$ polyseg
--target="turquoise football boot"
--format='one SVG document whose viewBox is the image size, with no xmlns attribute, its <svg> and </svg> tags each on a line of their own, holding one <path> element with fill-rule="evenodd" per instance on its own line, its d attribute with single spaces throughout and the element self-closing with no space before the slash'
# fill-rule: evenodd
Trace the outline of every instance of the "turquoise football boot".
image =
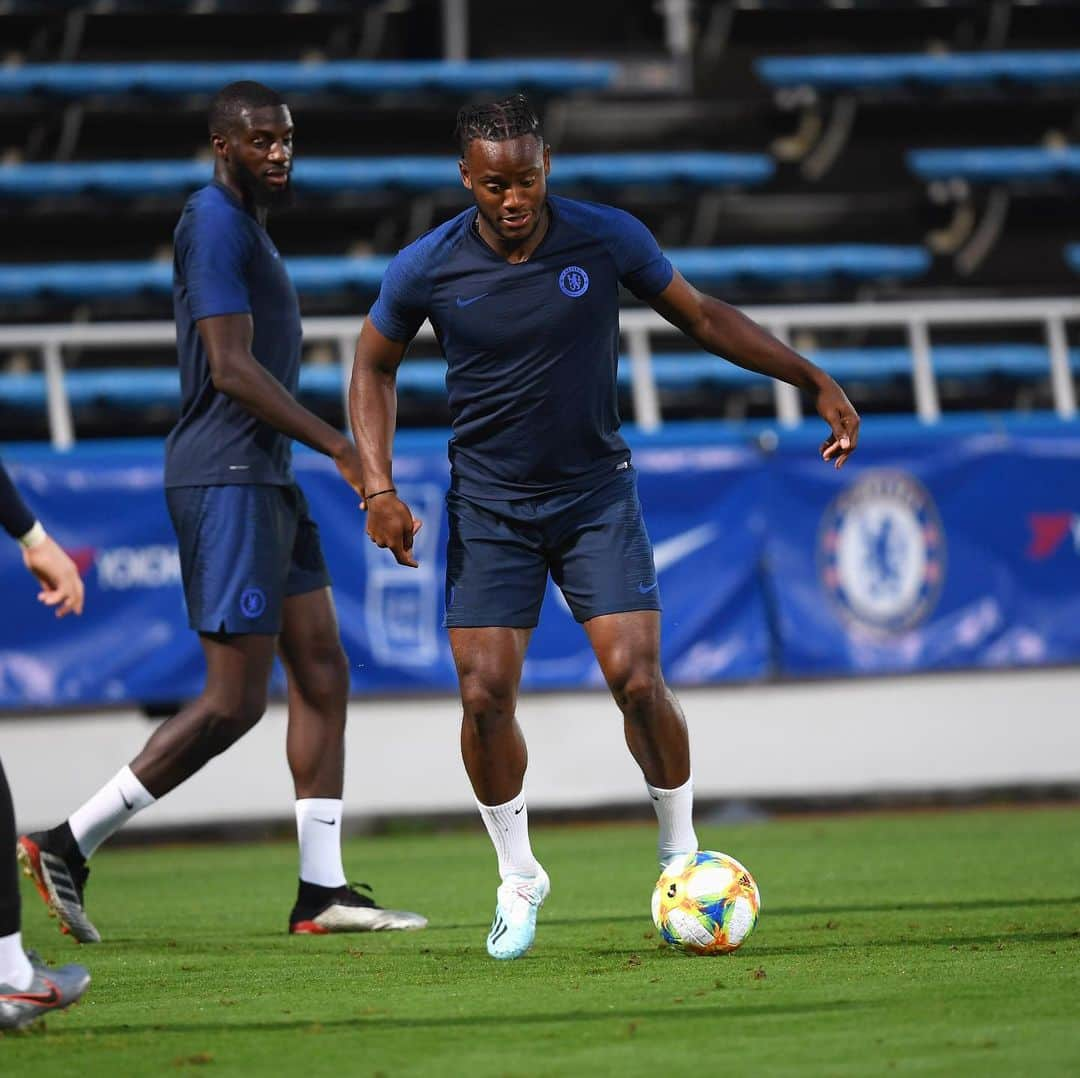
<svg viewBox="0 0 1080 1078">
<path fill-rule="evenodd" d="M 497 906 L 493 922 L 487 938 L 487 952 L 495 959 L 506 960 L 519 958 L 531 948 L 535 937 L 537 913 L 550 892 L 549 876 L 539 865 L 535 876 L 509 875 L 497 889 Z"/>
</svg>

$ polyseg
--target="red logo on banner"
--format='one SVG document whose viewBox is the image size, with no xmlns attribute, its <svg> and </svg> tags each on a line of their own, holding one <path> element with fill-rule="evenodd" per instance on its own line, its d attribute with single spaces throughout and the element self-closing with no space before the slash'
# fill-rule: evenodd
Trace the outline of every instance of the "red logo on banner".
<svg viewBox="0 0 1080 1078">
<path fill-rule="evenodd" d="M 1053 555 L 1059 548 L 1071 530 L 1075 516 L 1070 513 L 1032 513 L 1028 518 L 1032 536 L 1026 555 L 1030 560 L 1043 560 Z"/>
</svg>

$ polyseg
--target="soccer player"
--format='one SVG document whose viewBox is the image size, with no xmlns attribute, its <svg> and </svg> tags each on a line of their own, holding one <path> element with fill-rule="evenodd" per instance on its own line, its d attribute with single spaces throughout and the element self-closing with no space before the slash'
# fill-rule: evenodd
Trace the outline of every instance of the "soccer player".
<svg viewBox="0 0 1080 1078">
<path fill-rule="evenodd" d="M 349 677 L 317 528 L 291 470 L 291 439 L 298 440 L 330 457 L 347 483 L 362 497 L 362 463 L 350 439 L 301 406 L 295 399 L 301 353 L 301 325 L 297 295 L 265 227 L 268 209 L 289 202 L 294 129 L 289 109 L 275 92 L 256 82 L 237 82 L 223 88 L 210 105 L 209 128 L 215 159 L 214 180 L 188 199 L 174 235 L 174 307 L 183 398 L 180 419 L 166 442 L 165 497 L 177 536 L 190 626 L 199 633 L 208 671 L 202 695 L 156 729 L 139 754 L 56 829 L 20 838 L 20 859 L 64 928 L 82 943 L 101 939 L 84 910 L 85 862 L 110 835 L 242 737 L 263 715 L 275 651 L 280 653 L 288 679 L 287 756 L 295 787 L 300 860 L 298 896 L 288 919 L 291 933 L 421 928 L 427 923 L 419 914 L 383 909 L 346 881 L 340 847 L 346 711 Z"/>
<path fill-rule="evenodd" d="M 21 909 L 16 858 L 16 836 L 13 803 L 3 766 L 0 762 L 0 1030 L 19 1028 L 52 1011 L 62 1009 L 79 1000 L 90 984 L 90 975 L 84 966 L 71 964 L 52 970 L 33 953 L 23 950 L 21 934 Z M 55 609 L 57 617 L 82 613 L 84 588 L 75 564 L 34 517 L 17 492 L 4 467 L 0 463 L 0 525 L 21 545 L 24 563 L 41 584 L 38 600 Z"/>
<path fill-rule="evenodd" d="M 659 820 L 659 861 L 698 848 L 692 820 L 692 782 L 686 725 L 660 669 L 660 599 L 650 543 L 643 522 L 629 450 L 619 431 L 616 390 L 620 282 L 704 349 L 807 390 L 830 428 L 821 456 L 840 467 L 857 446 L 859 418 L 837 382 L 733 308 L 694 289 L 674 270 L 647 229 L 631 215 L 613 208 L 548 195 L 550 156 L 536 116 L 523 95 L 459 112 L 460 174 L 476 205 L 402 249 L 390 264 L 357 345 L 350 394 L 350 415 L 365 474 L 369 538 L 406 566 L 415 566 L 412 539 L 420 525 L 395 490 L 392 467 L 396 370 L 424 318 L 430 319 L 448 363 L 447 382 L 452 424 L 445 614 L 463 702 L 462 755 L 483 820 L 496 849 L 501 883 L 486 949 L 495 959 L 519 958 L 533 943 L 537 911 L 549 892 L 549 878 L 531 850 L 523 785 L 527 756 L 515 709 L 523 660 L 550 573 L 586 632 L 622 715 L 628 747 L 642 770 Z"/>
</svg>

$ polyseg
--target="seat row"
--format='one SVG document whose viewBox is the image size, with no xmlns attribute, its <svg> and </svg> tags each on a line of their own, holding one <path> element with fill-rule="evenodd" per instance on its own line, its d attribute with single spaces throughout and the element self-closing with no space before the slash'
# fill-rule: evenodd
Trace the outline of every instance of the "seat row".
<svg viewBox="0 0 1080 1078">
<path fill-rule="evenodd" d="M 332 92 L 354 94 L 422 92 L 459 93 L 526 88 L 559 93 L 612 90 L 620 80 L 620 64 L 608 61 L 545 60 L 393 61 L 334 60 L 313 62 L 281 61 L 222 63 L 178 62 L 68 63 L 18 64 L 0 68 L 0 96 L 46 95 L 67 98 L 138 93 L 165 96 L 212 93 L 228 82 L 251 78 L 266 83 L 283 93 Z M 823 91 L 976 85 L 1002 81 L 1030 85 L 1059 85 L 1080 82 L 1080 50 L 994 51 L 963 53 L 762 57 L 755 65 L 758 76 L 775 89 L 806 87 Z"/>
<path fill-rule="evenodd" d="M 610 89 L 618 82 L 619 64 L 609 61 L 574 60 L 370 61 L 360 60 L 306 61 L 213 62 L 33 63 L 0 67 L 0 96 L 17 97 L 40 95 L 64 98 L 142 94 L 167 97 L 213 93 L 232 81 L 253 80 L 265 83 L 281 93 L 337 93 L 359 95 L 418 92 L 466 94 L 485 90 L 499 92 L 523 88 L 552 93 Z"/>
<path fill-rule="evenodd" d="M 620 153 L 559 156 L 553 178 L 555 185 L 584 185 L 606 189 L 638 185 L 682 185 L 698 188 L 722 186 L 758 186 L 774 176 L 774 163 L 766 154 L 691 153 Z M 0 197 L 25 198 L 95 194 L 118 196 L 183 194 L 204 184 L 209 179 L 210 165 L 200 160 L 161 160 L 155 161 L 55 162 L 0 165 Z M 963 179 L 973 182 L 1048 181 L 1080 177 L 1080 146 L 913 149 L 905 155 L 910 169 L 923 181 Z M 321 193 L 391 190 L 418 192 L 457 187 L 460 183 L 457 165 L 450 155 L 373 158 L 298 158 L 293 178 L 297 190 Z"/>
<path fill-rule="evenodd" d="M 208 183 L 212 168 L 205 160 L 158 161 L 58 162 L 0 165 L 0 196 L 35 197 L 101 194 L 120 196 L 162 195 L 186 192 Z M 769 180 L 775 170 L 772 160 L 765 154 L 700 153 L 559 155 L 554 180 L 560 184 L 581 184 L 599 187 L 676 184 L 695 186 L 757 185 Z M 298 158 L 294 170 L 294 185 L 300 191 L 325 192 L 396 190 L 419 192 L 461 186 L 458 165 L 450 154 L 438 156 L 398 156 L 382 158 Z"/>
<path fill-rule="evenodd" d="M 1070 85 L 1080 82 L 1080 50 L 1056 50 L 1052 51 L 993 51 L 962 53 L 927 53 L 868 55 L 835 55 L 763 57 L 754 64 L 759 77 L 775 89 L 807 88 L 827 92 L 912 88 L 975 87 L 998 82 L 1032 86 Z"/>
<path fill-rule="evenodd" d="M 839 277 L 858 280 L 919 278 L 930 269 L 931 258 L 922 247 L 898 245 L 841 244 L 829 245 L 673 249 L 666 252 L 674 265 L 688 278 L 708 285 L 744 278 L 777 282 L 802 282 L 821 281 Z M 132 297 L 144 294 L 169 294 L 172 289 L 172 263 L 151 261 L 120 262 L 92 261 L 39 264 L 0 264 L 0 302 L 14 302 L 35 298 L 57 297 L 76 299 Z M 286 260 L 290 276 L 299 293 L 314 294 L 353 290 L 372 295 L 378 290 L 390 259 L 385 256 L 305 256 Z"/>
<path fill-rule="evenodd" d="M 73 407 L 97 406 L 116 409 L 178 406 L 179 382 L 175 368 L 116 368 L 70 370 L 64 375 L 68 397 Z M 939 345 L 932 349 L 932 364 L 937 378 L 971 381 L 995 376 L 1029 382 L 1049 378 L 1050 362 L 1046 347 L 1024 343 Z M 699 388 L 736 389 L 767 384 L 768 378 L 703 352 L 658 354 L 652 357 L 653 373 L 659 389 L 678 393 Z M 844 383 L 880 383 L 912 377 L 911 351 L 904 347 L 825 348 L 808 354 L 817 363 Z M 398 370 L 398 390 L 402 394 L 435 399 L 445 396 L 445 362 L 435 359 L 408 359 Z M 0 408 L 43 412 L 47 401 L 46 380 L 41 373 L 0 374 Z M 336 402 L 342 395 L 341 369 L 331 364 L 305 364 L 300 371 L 300 394 L 310 398 Z M 621 356 L 618 372 L 619 386 L 629 390 L 632 380 L 630 359 Z M 1073 373 L 1080 373 L 1080 347 L 1069 351 Z"/>
</svg>

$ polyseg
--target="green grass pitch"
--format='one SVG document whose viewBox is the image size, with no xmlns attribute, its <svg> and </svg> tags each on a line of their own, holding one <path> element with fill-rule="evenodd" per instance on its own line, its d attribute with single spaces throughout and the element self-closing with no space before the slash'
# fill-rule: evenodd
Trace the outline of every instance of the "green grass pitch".
<svg viewBox="0 0 1080 1078">
<path fill-rule="evenodd" d="M 294 893 L 295 853 L 288 843 L 109 850 L 95 858 L 88 906 L 107 942 L 83 949 L 60 937 L 34 893 L 25 889 L 24 934 L 50 960 L 85 960 L 95 980 L 83 1004 L 29 1031 L 0 1037 L 0 1074 L 15 1076 L 237 1075 L 428 1076 L 658 1075 L 1075 1075 L 1080 1073 L 1080 809 L 1058 808 L 803 818 L 700 830 L 702 845 L 730 852 L 755 872 L 763 894 L 763 915 L 749 943 L 732 957 L 688 958 L 660 947 L 649 917 L 655 830 L 639 825 L 536 828 L 533 842 L 554 883 L 532 954 L 514 963 L 494 963 L 483 950 L 497 882 L 488 839 L 480 831 L 351 841 L 345 861 L 358 878 L 372 881 L 383 901 L 421 909 L 432 923 L 423 933 L 290 938 L 282 932 Z"/>
</svg>

